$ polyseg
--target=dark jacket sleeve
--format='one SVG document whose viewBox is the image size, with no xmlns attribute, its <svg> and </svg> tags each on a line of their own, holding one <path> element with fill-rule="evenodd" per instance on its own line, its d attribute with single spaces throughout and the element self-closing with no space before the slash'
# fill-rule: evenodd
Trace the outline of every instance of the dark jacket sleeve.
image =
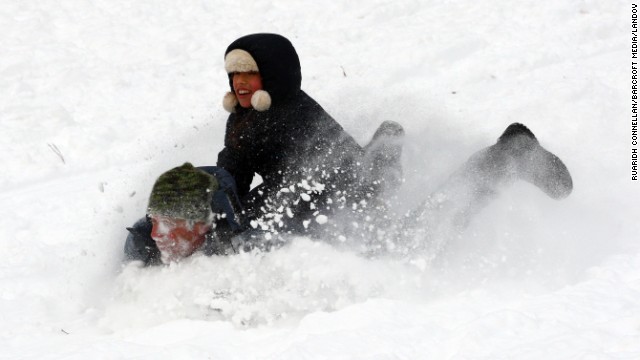
<svg viewBox="0 0 640 360">
<path fill-rule="evenodd" d="M 161 263 L 160 252 L 151 236 L 152 225 L 149 218 L 145 217 L 137 221 L 132 227 L 128 228 L 129 234 L 126 240 L 124 249 L 125 257 L 127 261 L 139 260 L 143 261 L 145 265 L 153 265 Z"/>
<path fill-rule="evenodd" d="M 234 122 L 236 118 L 236 114 L 231 114 L 227 121 L 224 144 L 225 146 L 222 151 L 218 154 L 217 166 L 221 167 L 228 171 L 235 180 L 237 189 L 238 197 L 243 198 L 249 192 L 251 183 L 255 172 L 250 161 L 246 153 L 250 149 L 242 149 L 238 144 L 238 137 L 243 136 L 236 128 Z"/>
<path fill-rule="evenodd" d="M 253 179 L 254 173 L 252 169 L 248 165 L 247 160 L 243 158 L 239 152 L 230 147 L 226 146 L 218 155 L 217 166 L 222 167 L 231 174 L 235 180 L 237 189 L 238 196 L 242 198 L 249 192 L 251 183 Z"/>
</svg>

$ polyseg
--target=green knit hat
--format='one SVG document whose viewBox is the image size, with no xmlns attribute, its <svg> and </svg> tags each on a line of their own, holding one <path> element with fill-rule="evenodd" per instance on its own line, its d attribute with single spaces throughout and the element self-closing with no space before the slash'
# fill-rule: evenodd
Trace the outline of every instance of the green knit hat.
<svg viewBox="0 0 640 360">
<path fill-rule="evenodd" d="M 158 215 L 181 219 L 201 221 L 210 219 L 211 215 L 211 202 L 213 193 L 218 189 L 218 182 L 214 177 L 203 171 L 196 168 L 188 162 L 180 166 L 172 169 L 162 174 L 156 181 L 151 192 L 147 212 L 150 215 Z"/>
</svg>

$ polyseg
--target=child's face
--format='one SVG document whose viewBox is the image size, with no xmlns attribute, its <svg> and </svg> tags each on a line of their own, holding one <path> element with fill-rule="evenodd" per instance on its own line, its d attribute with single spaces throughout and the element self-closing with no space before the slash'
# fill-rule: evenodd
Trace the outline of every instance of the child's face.
<svg viewBox="0 0 640 360">
<path fill-rule="evenodd" d="M 254 92 L 262 89 L 262 80 L 259 72 L 235 72 L 232 79 L 234 91 L 240 105 L 244 108 L 251 108 L 251 98 Z"/>
<path fill-rule="evenodd" d="M 176 219 L 163 216 L 151 215 L 152 227 L 151 235 L 161 253 L 162 262 L 166 263 L 179 260 L 190 255 L 198 249 L 205 242 L 205 234 L 211 229 L 211 225 L 204 222 L 193 222 L 182 219 Z"/>
</svg>

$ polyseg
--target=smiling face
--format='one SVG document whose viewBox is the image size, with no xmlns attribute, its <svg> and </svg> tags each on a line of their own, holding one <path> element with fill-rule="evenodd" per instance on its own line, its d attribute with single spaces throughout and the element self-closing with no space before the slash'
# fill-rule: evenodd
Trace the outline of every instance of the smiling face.
<svg viewBox="0 0 640 360">
<path fill-rule="evenodd" d="M 251 71 L 253 72 L 237 72 L 233 73 L 232 81 L 235 94 L 241 107 L 246 108 L 252 108 L 251 99 L 255 91 L 262 90 L 262 79 L 260 73 Z"/>
<path fill-rule="evenodd" d="M 152 228 L 151 235 L 161 253 L 161 259 L 164 264 L 174 261 L 177 261 L 190 255 L 198 249 L 205 241 L 205 234 L 211 229 L 211 225 L 205 222 L 197 222 L 180 219 L 176 219 L 164 216 L 151 215 Z"/>
</svg>

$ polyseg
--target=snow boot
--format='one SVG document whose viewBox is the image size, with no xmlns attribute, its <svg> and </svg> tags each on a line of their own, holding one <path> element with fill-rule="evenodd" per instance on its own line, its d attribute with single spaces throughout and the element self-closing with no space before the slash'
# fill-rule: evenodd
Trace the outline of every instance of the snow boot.
<svg viewBox="0 0 640 360">
<path fill-rule="evenodd" d="M 382 191 L 393 188 L 397 188 L 402 183 L 402 169 L 400 159 L 402 151 L 402 144 L 405 133 L 403 127 L 398 123 L 391 121 L 384 121 L 378 128 L 374 134 L 371 141 L 364 148 L 364 159 L 366 178 L 370 179 Z"/>
<path fill-rule="evenodd" d="M 543 148 L 539 143 L 535 136 L 525 125 L 518 123 L 513 123 L 507 127 L 494 146 L 496 150 L 499 150 L 515 160 L 517 177 L 523 180 L 532 183 L 543 191 L 549 196 L 554 199 L 561 199 L 567 197 L 571 192 L 573 187 L 571 175 L 562 161 L 555 155 Z"/>
</svg>

